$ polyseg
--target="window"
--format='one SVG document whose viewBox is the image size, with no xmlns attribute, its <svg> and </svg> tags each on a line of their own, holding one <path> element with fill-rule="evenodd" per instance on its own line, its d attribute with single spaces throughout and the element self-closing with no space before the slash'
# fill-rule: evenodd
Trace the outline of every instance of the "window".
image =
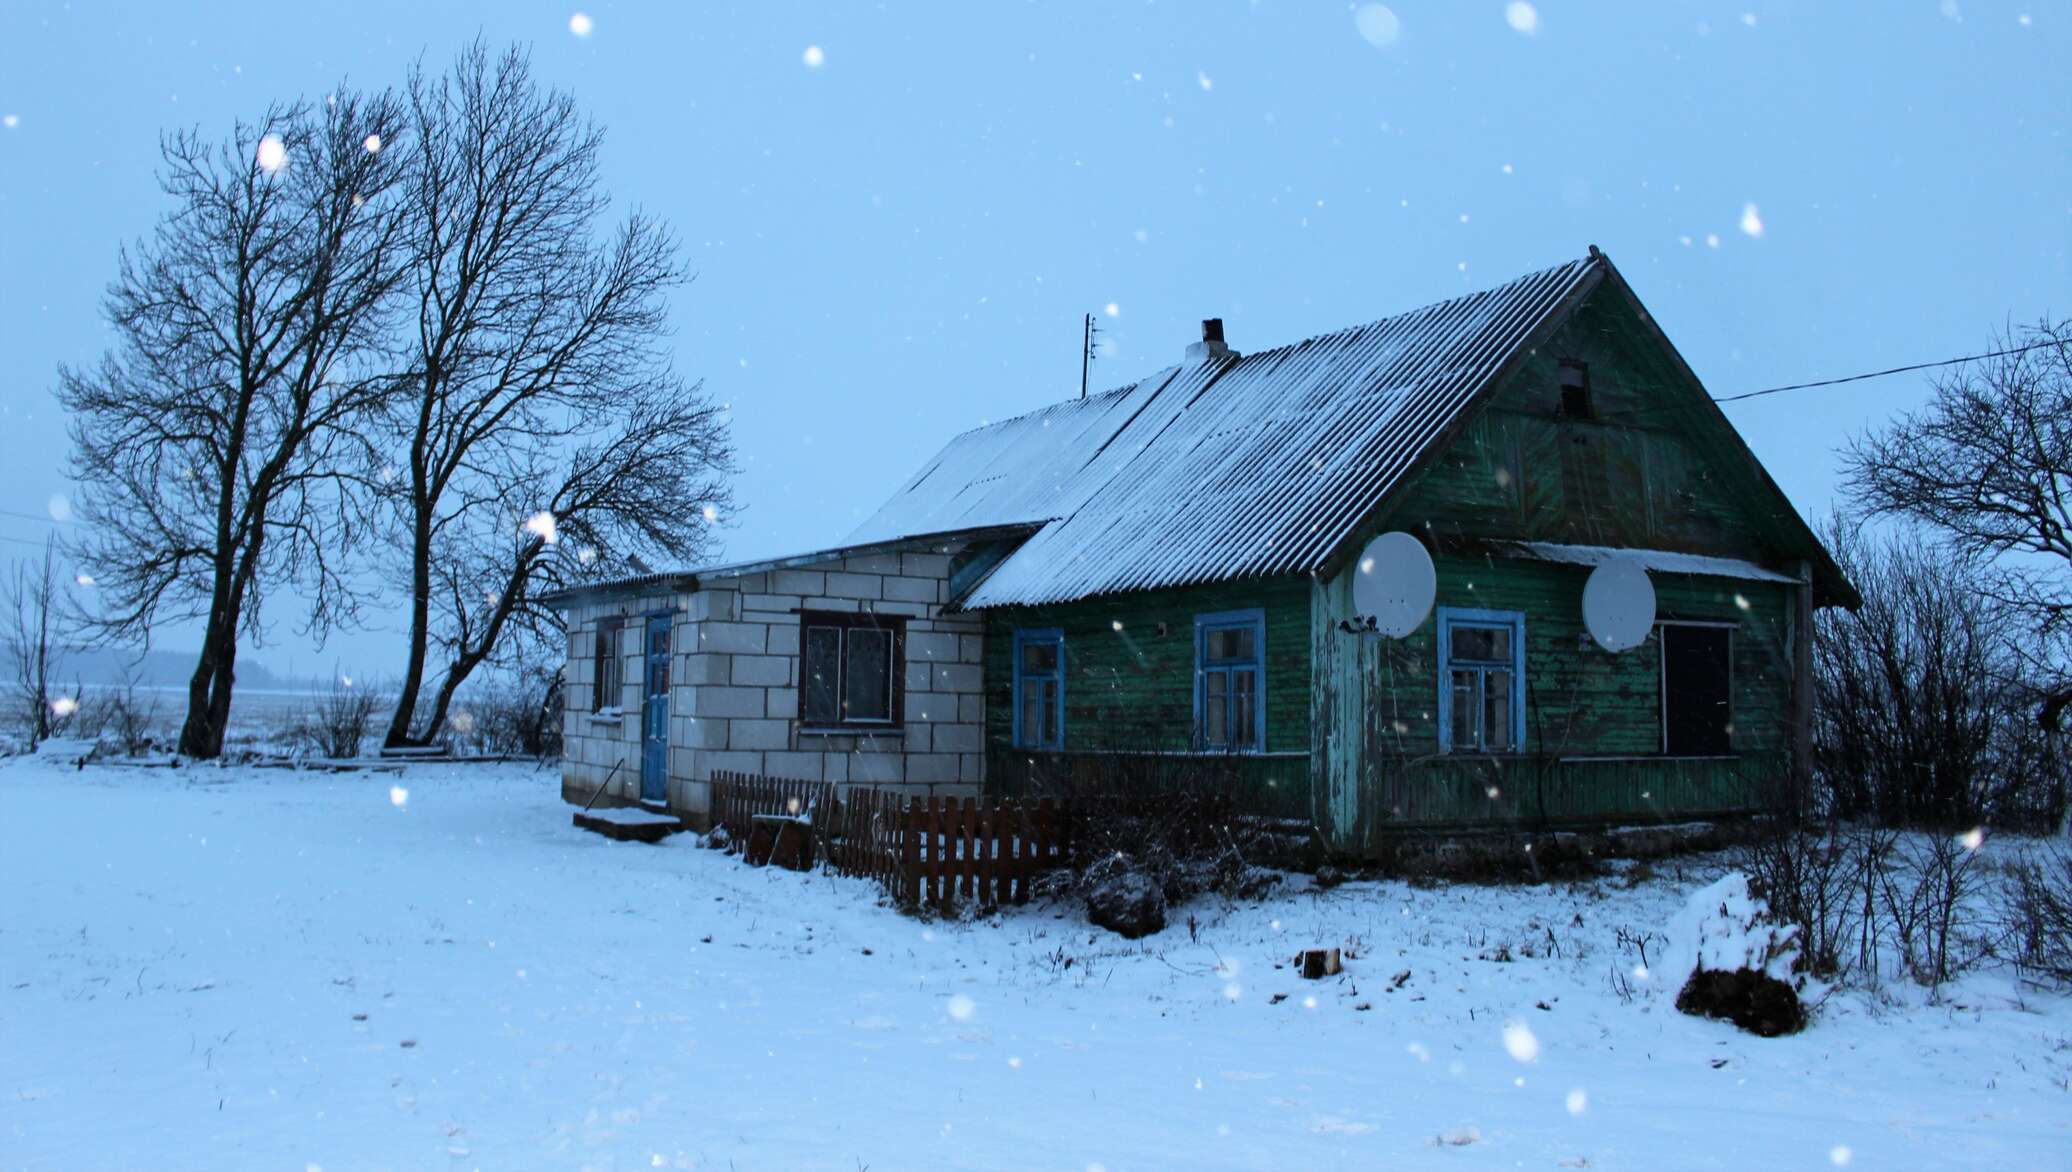
<svg viewBox="0 0 2072 1172">
<path fill-rule="evenodd" d="M 1440 746 L 1443 752 L 1510 753 L 1520 751 L 1524 737 L 1522 691 L 1524 667 L 1523 618 L 1521 613 L 1439 608 L 1439 631 L 1442 672 L 1440 684 Z"/>
<path fill-rule="evenodd" d="M 1731 752 L 1731 626 L 1671 623 L 1660 626 L 1661 644 L 1664 753 L 1673 756 L 1725 756 Z"/>
<path fill-rule="evenodd" d="M 1197 680 L 1195 702 L 1197 740 L 1204 750 L 1260 752 L 1264 739 L 1263 670 L 1264 615 L 1260 609 L 1196 616 Z"/>
<path fill-rule="evenodd" d="M 1014 634 L 1014 691 L 1013 742 L 1017 747 L 1057 749 L 1062 747 L 1064 677 L 1062 632 L 1055 629 L 1027 630 L 1017 629 Z"/>
<path fill-rule="evenodd" d="M 1561 414 L 1568 418 L 1587 419 L 1594 418 L 1594 411 L 1591 400 L 1588 365 L 1573 359 L 1562 359 L 1559 364 L 1559 381 L 1561 396 Z"/>
<path fill-rule="evenodd" d="M 904 656 L 904 617 L 858 613 L 802 612 L 801 653 L 802 722 L 812 728 L 884 727 L 897 725 L 901 719 L 902 692 L 901 667 Z"/>
<path fill-rule="evenodd" d="M 621 633 L 624 621 L 616 616 L 600 620 L 595 637 L 593 681 L 593 713 L 619 709 L 622 704 L 622 689 Z"/>
</svg>

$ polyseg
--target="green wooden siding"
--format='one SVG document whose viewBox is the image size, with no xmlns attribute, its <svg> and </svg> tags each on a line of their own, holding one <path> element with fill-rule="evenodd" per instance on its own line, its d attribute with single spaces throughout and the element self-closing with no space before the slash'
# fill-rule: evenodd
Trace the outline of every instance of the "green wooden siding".
<svg viewBox="0 0 2072 1172">
<path fill-rule="evenodd" d="M 1195 619 L 1199 615 L 1257 608 L 1264 611 L 1263 675 L 1266 753 L 1236 765 L 1268 805 L 1293 816 L 1307 816 L 1311 722 L 1310 587 L 1307 578 L 1274 578 L 1120 595 L 1051 606 L 988 611 L 984 679 L 989 787 L 1011 793 L 1025 785 L 1032 771 L 1085 770 L 1090 763 L 1070 760 L 1117 752 L 1174 753 L 1189 750 L 1194 722 Z M 1064 648 L 1064 737 L 1062 754 L 1034 753 L 1012 747 L 1013 632 L 1017 629 L 1061 629 Z"/>
<path fill-rule="evenodd" d="M 1661 618 L 1733 623 L 1731 759 L 1675 760 L 1663 757 L 1660 640 L 1616 656 L 1583 641 L 1580 600 L 1588 569 L 1474 552 L 1482 541 L 1520 540 L 1659 549 L 1743 559 L 1782 569 L 1783 520 L 1749 507 L 1767 499 L 1665 350 L 1622 299 L 1602 291 L 1578 308 L 1359 540 L 1388 529 L 1412 530 L 1438 550 L 1439 606 L 1522 612 L 1526 630 L 1525 746 L 1505 758 L 1439 755 L 1437 629 L 1432 621 L 1402 642 L 1345 635 L 1333 626 L 1352 611 L 1348 574 L 1316 583 L 1312 635 L 1316 676 L 1314 780 L 1318 821 L 1341 849 L 1368 849 L 1392 828 L 1701 816 L 1757 808 L 1789 770 L 1795 585 L 1659 573 L 1652 575 Z M 1587 363 L 1594 419 L 1561 415 L 1558 367 L 1564 358 Z"/>
<path fill-rule="evenodd" d="M 1682 376 L 1618 298 L 1604 291 L 1587 300 L 1390 508 L 1388 528 L 1415 529 L 1441 544 L 1461 538 L 1509 538 L 1673 550 L 1770 562 L 1777 558 L 1786 520 L 1749 508 L 1749 502 L 1766 499 L 1725 438 L 1717 435 L 1697 389 L 1681 384 Z M 1587 363 L 1595 418 L 1573 419 L 1559 416 L 1558 364 L 1567 357 Z"/>
<path fill-rule="evenodd" d="M 1435 620 L 1401 641 L 1342 633 L 1334 624 L 1352 611 L 1349 575 L 1317 586 L 1313 629 L 1319 818 L 1344 845 L 1370 844 L 1392 828 L 1489 822 L 1573 821 L 1625 816 L 1686 817 L 1752 808 L 1761 784 L 1777 780 L 1789 739 L 1791 587 L 1662 573 L 1653 576 L 1662 619 L 1733 623 L 1731 760 L 1674 760 L 1663 757 L 1660 636 L 1619 655 L 1586 643 L 1580 612 L 1586 568 L 1513 559 L 1437 557 L 1440 606 L 1521 613 L 1525 624 L 1524 743 L 1521 752 L 1499 757 L 1439 752 L 1438 704 L 1441 681 Z"/>
</svg>

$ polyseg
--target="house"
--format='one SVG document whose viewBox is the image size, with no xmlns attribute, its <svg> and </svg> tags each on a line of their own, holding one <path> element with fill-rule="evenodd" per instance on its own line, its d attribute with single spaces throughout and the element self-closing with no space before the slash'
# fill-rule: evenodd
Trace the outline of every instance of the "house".
<svg viewBox="0 0 2072 1172">
<path fill-rule="evenodd" d="M 1261 807 L 1310 820 L 1337 850 L 1375 851 L 1397 830 L 1681 819 L 1757 811 L 1802 781 L 1809 757 L 1809 628 L 1815 607 L 1857 602 L 1850 585 L 1611 263 L 1593 247 L 1588 256 L 1476 293 L 1279 348 L 1240 355 L 1212 320 L 1178 365 L 1105 393 L 1071 400 L 957 435 L 840 545 L 798 556 L 608 581 L 559 594 L 569 636 L 566 796 L 659 801 L 698 821 L 715 769 L 941 792 L 1014 791 L 1126 754 L 1205 755 L 1234 766 Z M 1437 605 L 1406 637 L 1385 639 L 1351 621 L 1360 551 L 1387 531 L 1408 532 L 1429 552 Z M 1593 567 L 1617 559 L 1644 567 L 1656 600 L 1640 646 L 1608 652 L 1585 629 L 1580 599 Z"/>
</svg>

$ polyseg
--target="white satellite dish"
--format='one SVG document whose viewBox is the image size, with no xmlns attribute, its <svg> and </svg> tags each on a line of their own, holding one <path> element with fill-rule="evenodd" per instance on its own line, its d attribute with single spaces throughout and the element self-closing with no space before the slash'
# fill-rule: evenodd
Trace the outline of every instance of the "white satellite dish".
<svg viewBox="0 0 2072 1172">
<path fill-rule="evenodd" d="M 1378 535 L 1365 547 L 1356 566 L 1353 581 L 1353 599 L 1357 614 L 1373 622 L 1373 629 L 1392 638 L 1403 638 L 1421 626 L 1431 611 L 1436 595 L 1436 571 L 1429 553 L 1419 539 L 1401 530 Z"/>
<path fill-rule="evenodd" d="M 1656 595 L 1645 569 L 1639 561 L 1629 557 L 1615 557 L 1597 566 L 1585 583 L 1582 600 L 1583 621 L 1590 636 L 1607 651 L 1622 652 L 1641 645 L 1652 629 L 1656 615 Z"/>
</svg>

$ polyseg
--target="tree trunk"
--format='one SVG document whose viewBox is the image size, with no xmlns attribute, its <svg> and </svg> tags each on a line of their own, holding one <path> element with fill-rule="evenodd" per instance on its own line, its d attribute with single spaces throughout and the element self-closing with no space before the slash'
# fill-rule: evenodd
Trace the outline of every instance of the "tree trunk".
<svg viewBox="0 0 2072 1172">
<path fill-rule="evenodd" d="M 421 506 L 416 509 L 413 533 L 411 611 L 406 663 L 392 718 L 384 739 L 386 748 L 428 744 L 443 722 L 443 704 L 434 721 L 428 723 L 423 737 L 412 740 L 411 729 L 424 679 L 429 637 L 430 555 L 430 521 L 428 508 Z"/>
<path fill-rule="evenodd" d="M 236 619 L 218 617 L 208 625 L 198 664 L 189 684 L 188 711 L 179 740 L 179 753 L 198 759 L 212 759 L 220 755 L 225 735 L 234 677 Z"/>
</svg>

